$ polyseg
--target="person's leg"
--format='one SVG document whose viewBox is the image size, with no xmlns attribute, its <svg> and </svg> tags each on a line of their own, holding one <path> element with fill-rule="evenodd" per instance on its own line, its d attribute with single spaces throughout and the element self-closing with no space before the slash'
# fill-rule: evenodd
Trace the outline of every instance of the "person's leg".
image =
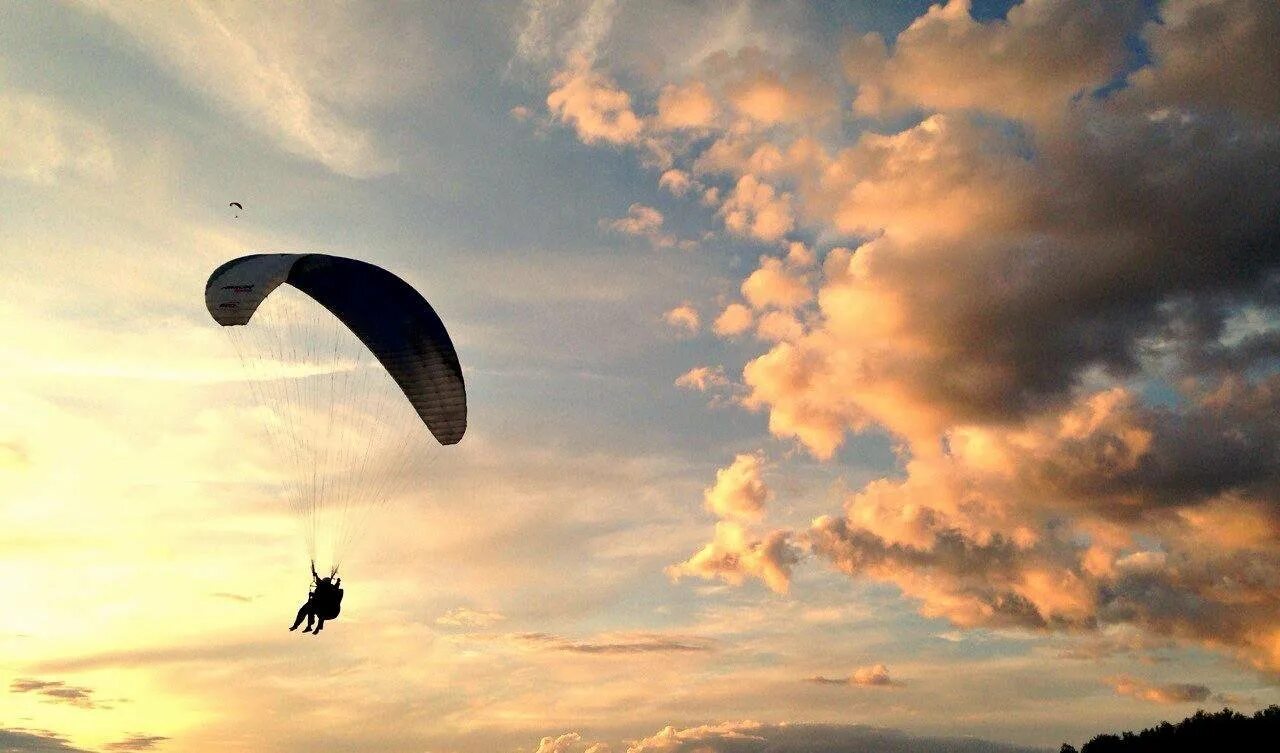
<svg viewBox="0 0 1280 753">
<path fill-rule="evenodd" d="M 309 605 L 305 604 L 298 610 L 296 620 L 288 630 L 292 631 L 296 630 L 300 625 L 307 614 Z"/>
<path fill-rule="evenodd" d="M 315 619 L 315 615 L 314 610 L 309 610 L 307 613 L 307 624 L 303 631 L 305 633 L 311 632 Z"/>
<path fill-rule="evenodd" d="M 323 628 L 325 622 L 325 618 L 319 618 L 318 622 L 313 634 L 317 635 Z"/>
</svg>

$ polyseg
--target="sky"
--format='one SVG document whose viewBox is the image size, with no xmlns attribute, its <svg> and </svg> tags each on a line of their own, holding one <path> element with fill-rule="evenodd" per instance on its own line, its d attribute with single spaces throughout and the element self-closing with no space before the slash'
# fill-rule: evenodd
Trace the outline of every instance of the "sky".
<svg viewBox="0 0 1280 753">
<path fill-rule="evenodd" d="M 7 751 L 353 751 L 563 753 L 1029 751 L 1227 706 L 1247 712 L 1280 701 L 1280 91 L 1280 6 L 1269 0 L 828 3 L 600 0 L 315 4 L 70 0 L 0 5 L 0 749 Z M 447 324 L 466 374 L 469 426 L 459 445 L 438 448 L 410 425 L 371 451 L 376 469 L 413 455 L 386 495 L 353 503 L 365 523 L 342 561 L 344 612 L 317 637 L 286 631 L 308 585 L 306 535 L 288 496 L 305 482 L 269 429 L 289 406 L 259 404 L 234 342 L 204 310 L 203 282 L 222 261 L 256 252 L 320 252 L 378 263 L 419 289 Z M 285 392 L 355 367 L 284 356 L 267 382 Z M 375 388 L 342 397 L 392 427 L 407 416 L 372 400 Z"/>
</svg>

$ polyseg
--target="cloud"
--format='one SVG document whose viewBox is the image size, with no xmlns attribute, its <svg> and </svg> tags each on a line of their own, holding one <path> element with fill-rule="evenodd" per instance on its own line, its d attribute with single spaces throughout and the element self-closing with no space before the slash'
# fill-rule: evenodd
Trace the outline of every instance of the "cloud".
<svg viewBox="0 0 1280 753">
<path fill-rule="evenodd" d="M 599 224 L 602 229 L 627 235 L 645 238 L 655 247 L 660 248 L 678 247 L 687 250 L 696 246 L 695 242 L 687 240 L 679 240 L 673 235 L 662 231 L 664 220 L 662 213 L 656 209 L 639 203 L 629 205 L 627 217 L 610 220 L 601 220 Z"/>
<path fill-rule="evenodd" d="M 881 664 L 856 668 L 851 675 L 845 678 L 831 678 L 823 676 L 807 677 L 807 681 L 817 684 L 834 685 L 883 686 L 898 685 L 890 677 L 887 667 Z"/>
<path fill-rule="evenodd" d="M 71 745 L 64 736 L 45 730 L 32 730 L 20 728 L 0 728 L 0 749 L 9 753 L 89 753 L 84 749 Z"/>
<path fill-rule="evenodd" d="M 523 0 L 524 17 L 516 41 L 516 57 L 526 62 L 562 61 L 577 58 L 589 63 L 594 62 L 599 47 L 610 34 L 617 11 L 617 0 Z"/>
<path fill-rule="evenodd" d="M 450 610 L 436 619 L 435 624 L 447 627 L 462 628 L 486 628 L 506 619 L 504 615 L 493 611 L 473 610 L 463 605 Z"/>
<path fill-rule="evenodd" d="M 671 84 L 664 87 L 657 98 L 657 125 L 666 129 L 687 129 L 704 127 L 710 125 L 719 113 L 719 105 L 704 82 L 693 80 L 681 86 Z"/>
<path fill-rule="evenodd" d="M 877 664 L 870 666 L 860 667 L 855 670 L 849 679 L 852 684 L 868 686 L 883 686 L 895 684 L 890 678 L 886 665 L 881 664 Z"/>
<path fill-rule="evenodd" d="M 668 325 L 680 331 L 690 334 L 696 334 L 700 328 L 700 314 L 691 304 L 686 302 L 665 312 L 663 318 Z"/>
<path fill-rule="evenodd" d="M 1109 681 L 1116 695 L 1124 695 L 1159 704 L 1191 703 L 1203 703 L 1211 698 L 1212 692 L 1208 687 L 1198 684 L 1174 683 L 1158 684 L 1123 676 Z"/>
<path fill-rule="evenodd" d="M 86 687 L 69 685 L 62 681 L 45 681 L 27 678 L 17 678 L 12 681 L 9 689 L 11 693 L 34 693 L 43 697 L 49 703 L 65 704 L 85 709 L 112 708 L 93 699 L 93 691 Z"/>
<path fill-rule="evenodd" d="M 570 732 L 555 737 L 549 736 L 543 737 L 537 748 L 536 753 L 566 753 L 573 747 L 578 745 L 582 739 L 579 734 Z"/>
<path fill-rule="evenodd" d="M 98 182 L 110 181 L 116 173 L 116 159 L 111 139 L 102 128 L 47 97 L 26 93 L 8 86 L 5 91 L 0 91 L 0 176 L 7 176 L 41 184 L 53 184 L 68 177 Z"/>
<path fill-rule="evenodd" d="M 676 196 L 683 196 L 691 190 L 699 190 L 702 185 L 690 177 L 689 173 L 678 169 L 670 169 L 663 172 L 659 179 L 659 186 L 669 191 Z"/>
<path fill-rule="evenodd" d="M 678 377 L 674 382 L 677 387 L 703 392 L 716 387 L 728 386 L 729 381 L 725 375 L 722 367 L 697 366 L 691 369 Z"/>
<path fill-rule="evenodd" d="M 707 509 L 722 519 L 734 519 L 757 521 L 763 517 L 765 502 L 773 495 L 763 479 L 762 468 L 763 456 L 759 453 L 743 453 L 736 455 L 730 466 L 717 470 L 715 484 L 704 490 L 704 502 Z"/>
<path fill-rule="evenodd" d="M 583 142 L 589 144 L 601 142 L 618 145 L 635 143 L 644 125 L 631 109 L 631 98 L 604 75 L 590 68 L 587 59 L 576 58 L 552 79 L 552 91 L 547 95 L 546 104 L 555 118 L 572 127 Z"/>
<path fill-rule="evenodd" d="M 794 268 L 805 268 L 813 265 L 817 259 L 813 249 L 802 242 L 798 241 L 793 241 L 788 244 L 788 252 L 786 258 L 787 264 Z"/>
<path fill-rule="evenodd" d="M 759 317 L 757 324 L 756 333 L 760 339 L 774 342 L 785 341 L 794 341 L 800 339 L 804 333 L 804 326 L 794 314 L 784 311 L 768 311 Z"/>
<path fill-rule="evenodd" d="M 0 470 L 20 470 L 30 465 L 30 456 L 25 444 L 17 441 L 0 441 Z"/>
<path fill-rule="evenodd" d="M 103 750 L 111 752 L 118 751 L 141 751 L 152 750 L 161 743 L 170 739 L 169 737 L 135 734 L 123 739 L 107 743 L 103 746 Z"/>
<path fill-rule="evenodd" d="M 1149 21 L 1143 29 L 1143 37 L 1158 65 L 1141 69 L 1132 76 L 1132 83 L 1156 100 L 1180 107 L 1200 108 L 1205 105 L 1263 120 L 1275 120 L 1280 114 L 1280 92 L 1274 87 L 1256 85 L 1258 71 L 1275 70 L 1280 60 L 1274 41 L 1280 32 L 1280 9 L 1266 0 L 1171 0 L 1161 6 L 1159 21 Z M 1198 53 L 1206 49 L 1231 49 L 1230 55 L 1206 55 Z"/>
<path fill-rule="evenodd" d="M 914 753 L 1026 753 L 1033 749 L 969 738 L 932 738 L 911 736 L 896 730 L 859 725 L 795 723 L 789 724 L 766 724 L 746 721 L 681 728 L 669 726 L 651 735 L 635 741 L 627 748 L 627 753 L 759 753 L 767 751 L 782 753 Z"/>
<path fill-rule="evenodd" d="M 736 234 L 767 242 L 776 242 L 793 229 L 795 222 L 790 193 L 779 193 L 772 187 L 752 175 L 744 175 L 738 181 L 733 191 L 726 199 L 719 210 L 727 229 Z"/>
<path fill-rule="evenodd" d="M 760 258 L 760 266 L 746 278 L 740 289 L 745 299 L 757 310 L 776 308 L 790 310 L 802 306 L 812 299 L 813 293 L 804 279 L 795 276 L 785 269 L 780 258 L 766 256 Z"/>
<path fill-rule="evenodd" d="M 716 334 L 727 337 L 741 334 L 750 328 L 753 320 L 753 316 L 750 309 L 741 303 L 734 303 L 727 306 L 713 322 L 713 329 Z"/>
<path fill-rule="evenodd" d="M 979 109 L 1018 118 L 1037 119 L 1061 113 L 1077 95 L 1104 84 L 1120 70 L 1126 56 L 1125 36 L 1134 31 L 1139 9 L 1138 2 L 1116 2 L 1084 7 L 1068 0 L 1052 0 L 1014 5 L 1003 23 L 979 22 L 970 15 L 970 0 L 951 0 L 933 6 L 894 39 L 892 54 L 879 34 L 869 34 L 850 41 L 843 53 L 846 76 L 859 87 L 853 110 L 866 115 L 891 115 L 915 107 L 937 110 Z"/>
<path fill-rule="evenodd" d="M 559 636 L 543 633 L 525 633 L 514 636 L 517 640 L 558 651 L 581 654 L 612 654 L 617 655 L 663 653 L 707 652 L 714 649 L 707 641 L 695 638 L 684 638 L 648 633 L 625 633 L 603 636 L 604 640 L 574 641 Z"/>
<path fill-rule="evenodd" d="M 322 165 L 335 173 L 364 179 L 396 170 L 395 161 L 381 153 L 371 132 L 354 121 L 347 113 L 369 106 L 371 94 L 408 95 L 414 86 L 402 78 L 403 60 L 430 54 L 423 24 L 396 13 L 380 16 L 362 13 L 357 7 L 335 6 L 319 10 L 276 6 L 250 6 L 233 10 L 197 1 L 174 9 L 103 0 L 83 0 L 82 5 L 110 20 L 139 43 L 164 69 L 289 152 Z M 356 57 L 333 53 L 356 45 L 366 53 Z M 343 45 L 325 43 L 342 39 Z"/>
<path fill-rule="evenodd" d="M 724 88 L 729 101 L 737 112 L 759 125 L 767 127 L 782 123 L 804 123 L 812 125 L 835 112 L 838 106 L 834 90 L 812 73 L 804 71 L 782 72 L 768 63 L 765 55 L 755 48 L 748 47 L 739 52 L 735 59 L 713 57 L 707 64 L 712 68 L 726 66 L 734 69 Z"/>
<path fill-rule="evenodd" d="M 662 213 L 652 207 L 637 203 L 629 205 L 627 217 L 613 220 L 603 220 L 602 224 L 609 229 L 618 232 L 631 235 L 643 236 L 651 234 L 659 230 L 662 226 L 664 219 Z"/>
<path fill-rule="evenodd" d="M 258 596 L 250 596 L 227 592 L 216 592 L 210 595 L 218 598 L 245 603 L 253 602 Z"/>
<path fill-rule="evenodd" d="M 740 585 L 750 578 L 759 578 L 775 593 L 786 593 L 789 589 L 792 566 L 799 560 L 800 554 L 787 531 L 774 531 L 760 538 L 751 537 L 741 525 L 731 521 L 722 521 L 716 524 L 713 540 L 687 560 L 679 564 L 666 568 L 665 572 L 674 582 L 689 574 L 707 580 L 720 579 L 734 585 Z"/>
</svg>

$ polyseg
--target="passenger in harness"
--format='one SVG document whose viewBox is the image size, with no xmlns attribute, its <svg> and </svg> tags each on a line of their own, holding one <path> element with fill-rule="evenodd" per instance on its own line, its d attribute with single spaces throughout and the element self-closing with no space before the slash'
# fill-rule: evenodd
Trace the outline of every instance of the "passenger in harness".
<svg viewBox="0 0 1280 753">
<path fill-rule="evenodd" d="M 298 611 L 296 620 L 288 630 L 293 631 L 299 627 L 305 618 L 307 624 L 303 632 L 317 635 L 322 630 L 326 620 L 336 619 L 340 612 L 343 591 L 340 578 L 336 578 L 336 569 L 329 577 L 321 578 L 316 571 L 314 561 L 310 564 L 314 587 L 310 592 L 307 600 Z"/>
</svg>

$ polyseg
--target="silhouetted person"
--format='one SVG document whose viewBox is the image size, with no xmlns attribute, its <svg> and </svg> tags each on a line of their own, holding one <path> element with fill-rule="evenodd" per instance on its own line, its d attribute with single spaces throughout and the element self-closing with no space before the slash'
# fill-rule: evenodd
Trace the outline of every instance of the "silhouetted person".
<svg viewBox="0 0 1280 753">
<path fill-rule="evenodd" d="M 307 623 L 304 633 L 310 632 L 316 635 L 322 630 L 325 621 L 337 618 L 340 612 L 343 590 L 340 586 L 342 579 L 330 577 L 320 578 L 312 561 L 311 571 L 315 585 L 310 592 L 307 600 L 298 611 L 296 620 L 288 630 L 293 631 L 299 627 L 305 618 Z"/>
</svg>

